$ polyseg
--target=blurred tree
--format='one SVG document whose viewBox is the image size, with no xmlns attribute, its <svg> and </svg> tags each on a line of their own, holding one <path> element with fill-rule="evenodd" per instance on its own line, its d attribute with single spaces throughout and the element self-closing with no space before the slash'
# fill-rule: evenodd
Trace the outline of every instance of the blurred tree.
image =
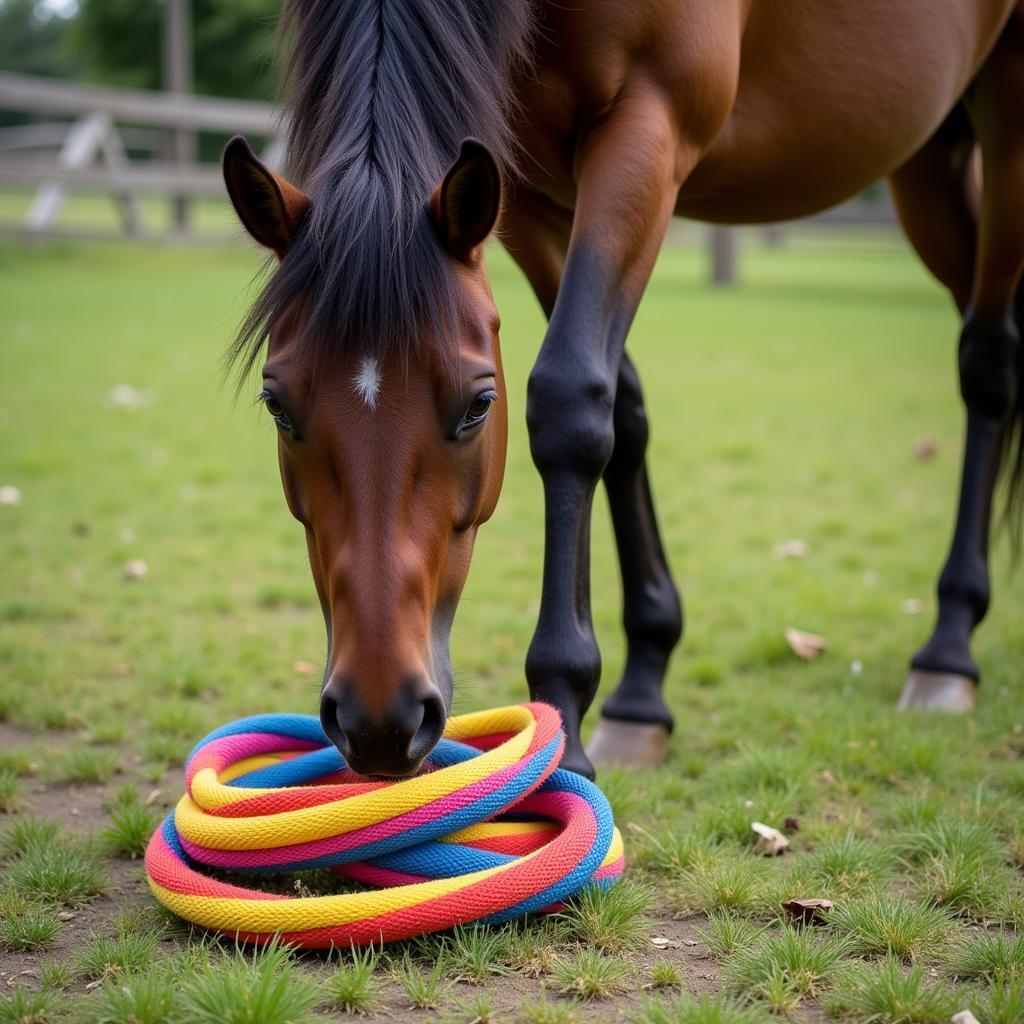
<svg viewBox="0 0 1024 1024">
<path fill-rule="evenodd" d="M 273 96 L 276 80 L 272 65 L 272 39 L 282 0 L 192 0 L 194 91 L 202 94 L 267 100 Z M 161 34 L 163 10 L 161 0 L 81 0 L 72 36 L 74 51 L 80 56 L 88 78 L 108 84 L 151 89 L 161 88 Z"/>
<path fill-rule="evenodd" d="M 36 0 L 0 0 L 0 70 L 57 77 L 74 77 L 78 70 L 77 62 L 67 45 L 70 24 L 67 19 L 47 10 Z"/>
</svg>

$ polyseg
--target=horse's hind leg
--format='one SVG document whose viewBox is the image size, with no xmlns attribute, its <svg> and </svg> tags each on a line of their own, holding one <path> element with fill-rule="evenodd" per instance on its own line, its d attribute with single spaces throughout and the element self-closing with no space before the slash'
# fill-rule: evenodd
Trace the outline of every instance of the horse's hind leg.
<svg viewBox="0 0 1024 1024">
<path fill-rule="evenodd" d="M 1013 306 L 1024 266 L 1024 20 L 1018 12 L 965 100 L 972 131 L 982 150 L 984 183 L 977 234 L 969 239 L 967 229 L 973 220 L 969 188 L 969 150 L 963 149 L 965 139 L 936 139 L 893 179 L 894 194 L 909 236 L 927 264 L 938 272 L 955 296 L 964 314 L 959 350 L 960 388 L 968 416 L 960 497 L 952 544 L 938 583 L 939 612 L 932 636 L 912 660 L 912 669 L 900 700 L 900 707 L 925 707 L 962 712 L 972 707 L 979 670 L 970 652 L 970 636 L 986 613 L 990 598 L 988 556 L 993 490 L 1010 438 L 1018 437 L 1022 408 L 1020 333 Z M 966 262 L 958 262 L 954 252 L 973 253 L 969 291 L 965 291 L 963 277 Z M 944 207 L 935 191 L 943 181 L 951 186 L 959 174 L 959 187 L 948 189 Z M 926 185 L 927 163 L 933 173 Z M 914 180 L 922 191 L 914 197 Z"/>
<path fill-rule="evenodd" d="M 639 378 L 629 357 L 624 353 L 618 377 L 614 411 L 615 439 L 612 455 L 603 475 L 612 516 L 623 587 L 623 620 L 627 641 L 627 657 L 621 680 L 606 702 L 586 754 L 594 764 L 625 764 L 639 767 L 660 764 L 667 757 L 667 742 L 674 720 L 661 694 L 669 658 L 683 631 L 682 603 L 669 570 L 659 533 L 646 466 L 646 451 L 649 431 Z"/>
</svg>

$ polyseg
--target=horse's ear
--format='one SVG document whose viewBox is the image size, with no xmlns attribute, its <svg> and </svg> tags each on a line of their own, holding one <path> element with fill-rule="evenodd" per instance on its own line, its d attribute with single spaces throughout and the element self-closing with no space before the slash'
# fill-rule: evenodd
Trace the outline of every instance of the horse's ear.
<svg viewBox="0 0 1024 1024">
<path fill-rule="evenodd" d="M 222 156 L 222 169 L 229 197 L 244 227 L 256 241 L 275 252 L 280 259 L 284 256 L 309 206 L 309 198 L 300 190 L 272 171 L 256 157 L 246 140 L 240 136 L 235 136 L 228 143 Z"/>
<path fill-rule="evenodd" d="M 469 138 L 463 141 L 459 155 L 432 196 L 431 208 L 440 237 L 447 250 L 455 257 L 469 262 L 492 230 L 499 214 L 502 200 L 502 180 L 496 161 L 487 148 L 476 139 Z"/>
</svg>

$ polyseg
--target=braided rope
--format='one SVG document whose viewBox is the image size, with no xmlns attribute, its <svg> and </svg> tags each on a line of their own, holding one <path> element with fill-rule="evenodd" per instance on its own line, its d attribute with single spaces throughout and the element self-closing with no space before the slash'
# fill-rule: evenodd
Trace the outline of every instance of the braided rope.
<svg viewBox="0 0 1024 1024">
<path fill-rule="evenodd" d="M 557 710 L 543 704 L 531 703 L 453 717 L 421 774 L 395 782 L 369 781 L 351 773 L 312 715 L 261 715 L 238 720 L 209 733 L 192 752 L 186 766 L 186 793 L 151 838 L 144 860 L 151 889 L 160 902 L 188 921 L 248 942 L 263 943 L 276 935 L 296 946 L 315 948 L 396 940 L 475 921 L 497 923 L 534 911 L 554 909 L 590 884 L 609 886 L 621 875 L 624 864 L 622 841 L 603 793 L 585 778 L 557 768 L 565 742 Z M 370 891 L 297 898 L 235 885 L 200 872 L 192 864 L 251 873 L 285 872 L 326 867 L 375 889 Z"/>
</svg>

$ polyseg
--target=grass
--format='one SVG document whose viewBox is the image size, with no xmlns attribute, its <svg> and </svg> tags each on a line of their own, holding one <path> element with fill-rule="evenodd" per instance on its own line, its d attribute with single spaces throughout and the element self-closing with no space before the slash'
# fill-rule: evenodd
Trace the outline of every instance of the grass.
<svg viewBox="0 0 1024 1024">
<path fill-rule="evenodd" d="M 58 997 L 51 991 L 33 992 L 18 985 L 8 995 L 0 995 L 0 1024 L 57 1024 L 65 1017 L 59 1005 Z"/>
<path fill-rule="evenodd" d="M 128 976 L 110 978 L 78 1006 L 78 1020 L 83 1024 L 166 1024 L 177 1019 L 179 982 L 169 970 L 156 968 L 147 972 L 137 971 Z"/>
<path fill-rule="evenodd" d="M 837 903 L 829 925 L 800 932 L 798 942 L 850 941 L 835 971 L 811 983 L 824 1003 L 842 996 L 845 966 L 892 955 L 928 989 L 949 990 L 1003 1024 L 1020 1004 L 1013 943 L 1024 928 L 1023 759 L 1024 591 L 999 538 L 994 547 L 993 607 L 975 642 L 986 681 L 970 718 L 893 713 L 908 656 L 923 642 L 935 611 L 934 584 L 949 539 L 963 429 L 955 376 L 956 316 L 903 247 L 885 235 L 797 233 L 779 250 L 746 236 L 741 289 L 706 289 L 702 254 L 687 245 L 665 249 L 629 345 L 643 380 L 652 430 L 650 472 L 667 554 L 684 594 L 688 633 L 671 664 L 666 692 L 677 717 L 668 766 L 652 772 L 607 772 L 605 782 L 627 845 L 629 886 L 577 899 L 560 917 L 486 932 L 470 928 L 384 957 L 365 979 L 381 985 L 379 1012 L 400 1019 L 464 1013 L 457 1003 L 520 986 L 514 1018 L 534 1024 L 628 1014 L 687 1024 L 770 1020 L 774 1010 L 806 1014 L 797 953 L 768 964 L 784 937 L 778 904 L 789 897 L 824 897 Z M 326 643 L 301 532 L 284 505 L 269 422 L 218 384 L 219 355 L 244 307 L 257 256 L 237 247 L 195 249 L 58 244 L 26 250 L 0 242 L 0 349 L 6 386 L 0 396 L 0 486 L 18 486 L 24 501 L 0 509 L 0 716 L 19 742 L 0 752 L 0 786 L 22 803 L 0 819 L 0 884 L 49 917 L 141 872 L 137 861 L 152 823 L 138 795 L 110 801 L 96 841 L 72 840 L 61 826 L 30 817 L 37 784 L 64 822 L 60 799 L 128 782 L 178 797 L 167 775 L 204 731 L 258 710 L 311 712 Z M 495 249 L 488 262 L 501 317 L 510 420 L 506 487 L 494 517 L 481 531 L 452 636 L 456 712 L 524 698 L 523 660 L 536 616 L 543 552 L 543 498 L 522 420 L 527 378 L 544 327 L 535 302 L 509 260 Z M 214 946 L 177 973 L 201 1020 L 238 1017 L 241 997 L 313 982 L 322 1008 L 347 961 L 262 968 Z M 116 971 L 87 995 L 79 982 L 51 985 L 61 998 L 126 1016 L 119 991 L 159 1003 L 159 963 L 132 968 L 132 941 L 154 930 L 142 919 L 97 927 L 97 942 L 67 952 L 64 932 L 53 955 L 65 966 L 91 952 Z M 608 695 L 624 665 L 620 586 L 605 496 L 598 489 L 592 529 L 593 612 L 604 664 L 597 705 Z M 671 969 L 712 974 L 712 989 L 746 950 L 761 950 L 760 999 L 741 1006 L 731 995 L 674 995 Z M 695 924 L 711 962 L 646 943 L 675 913 L 709 915 Z M 767 861 L 753 854 L 751 820 L 780 825 L 796 818 L 788 855 Z M 556 988 L 608 984 L 604 962 L 631 965 L 607 1004 L 582 1008 Z M 830 649 L 810 664 L 794 659 L 782 636 L 788 625 L 825 635 Z M 154 959 L 184 957 L 191 947 L 182 928 Z M 807 545 L 803 558 L 773 558 L 775 546 L 797 538 Z M 145 579 L 124 580 L 124 564 L 140 558 L 150 566 Z M 138 404 L 110 400 L 122 384 L 137 388 Z M 6 952 L 12 973 L 40 955 Z M 413 995 L 385 983 L 394 963 Z M 913 458 L 919 440 L 934 440 L 933 458 Z M 338 983 L 357 999 L 362 985 L 350 975 Z"/>
<path fill-rule="evenodd" d="M 149 809 L 141 804 L 137 791 L 132 785 L 122 789 L 117 795 L 110 810 L 111 824 L 103 830 L 102 837 L 108 850 L 119 856 L 135 859 L 143 855 L 156 825 L 156 817 Z"/>
<path fill-rule="evenodd" d="M 662 1000 L 649 1000 L 641 1010 L 630 1017 L 634 1024 L 767 1024 L 772 1018 L 760 1008 L 727 996 L 703 994 L 697 997 L 684 995 L 670 1001 Z"/>
<path fill-rule="evenodd" d="M 53 908 L 33 905 L 16 893 L 5 893 L 0 899 L 0 945 L 12 952 L 37 951 L 51 948 L 62 928 L 62 924 Z"/>
<path fill-rule="evenodd" d="M 22 788 L 19 774 L 11 768 L 0 768 L 0 812 L 10 813 L 18 809 L 22 802 L 21 798 Z"/>
<path fill-rule="evenodd" d="M 777 933 L 765 935 L 753 945 L 737 949 L 723 964 L 722 975 L 727 985 L 734 991 L 750 997 L 768 1000 L 778 1012 L 784 1011 L 780 1001 L 792 997 L 795 1005 L 804 997 L 816 997 L 830 984 L 840 969 L 843 956 L 851 950 L 852 942 L 818 934 L 812 929 L 798 929 L 785 925 Z"/>
<path fill-rule="evenodd" d="M 627 961 L 605 955 L 595 950 L 582 949 L 573 957 L 560 957 L 553 963 L 552 978 L 559 992 L 585 1001 L 605 999 L 629 989 L 630 967 Z"/>
<path fill-rule="evenodd" d="M 681 971 L 673 964 L 663 961 L 659 961 L 652 965 L 649 976 L 649 987 L 654 990 L 668 990 L 679 989 L 684 986 L 684 980 Z"/>
<path fill-rule="evenodd" d="M 331 972 L 325 983 L 325 1002 L 329 1008 L 349 1014 L 369 1014 L 381 1005 L 381 984 L 374 974 L 380 959 L 380 953 L 371 945 L 361 950 L 353 948 L 348 957 Z"/>
<path fill-rule="evenodd" d="M 106 781 L 118 770 L 119 758 L 115 752 L 101 748 L 89 747 L 72 747 L 58 760 L 49 774 L 50 781 L 77 783 L 101 783 Z"/>
<path fill-rule="evenodd" d="M 1019 976 L 1010 978 L 996 978 L 986 992 L 973 1001 L 976 1016 L 987 1024 L 1014 1024 L 1024 1019 L 1024 978 Z"/>
<path fill-rule="evenodd" d="M 948 1024 L 951 1015 L 959 1008 L 949 990 L 941 983 L 928 980 L 920 965 L 914 965 L 908 971 L 899 959 L 889 957 L 880 965 L 870 965 L 848 973 L 839 991 L 836 1006 L 844 1013 L 853 1013 L 858 1019 L 878 1024 Z"/>
<path fill-rule="evenodd" d="M 310 1018 L 311 1011 L 319 999 L 319 991 L 311 978 L 302 971 L 287 947 L 273 942 L 251 955 L 236 950 L 217 960 L 202 964 L 184 984 L 180 999 L 180 1014 L 192 1024 L 300 1024 Z"/>
<path fill-rule="evenodd" d="M 453 981 L 445 976 L 445 965 L 443 961 L 436 962 L 425 972 L 408 954 L 399 964 L 397 970 L 397 978 L 403 989 L 409 1004 L 416 1010 L 435 1010 L 441 1006 L 452 987 Z"/>
<path fill-rule="evenodd" d="M 916 959 L 939 950 L 949 937 L 952 927 L 951 917 L 945 910 L 906 898 L 875 894 L 856 901 L 837 906 L 827 917 L 840 934 L 848 937 L 851 950 L 859 955 L 890 955 L 903 959 Z"/>
<path fill-rule="evenodd" d="M 739 951 L 752 945 L 764 929 L 739 916 L 721 912 L 712 912 L 707 915 L 707 926 L 698 929 L 698 933 L 712 953 L 718 958 L 731 957 Z"/>
<path fill-rule="evenodd" d="M 78 977 L 91 980 L 97 980 L 145 970 L 156 958 L 159 947 L 159 936 L 152 932 L 139 932 L 122 930 L 116 935 L 93 934 L 74 959 L 74 972 Z"/>
<path fill-rule="evenodd" d="M 6 833 L 3 848 L 8 861 L 0 879 L 2 885 L 28 899 L 48 903 L 75 905 L 87 902 L 105 890 L 108 884 L 105 871 L 93 844 L 69 833 L 63 833 L 55 823 L 27 820 L 18 823 Z"/>
<path fill-rule="evenodd" d="M 550 999 L 546 989 L 542 988 L 538 999 L 524 1001 L 520 1008 L 521 1018 L 524 1024 L 579 1024 L 583 1019 L 581 1011 L 575 1002 L 557 1001 Z"/>
<path fill-rule="evenodd" d="M 584 944 L 606 952 L 620 952 L 639 948 L 646 943 L 649 929 L 648 916 L 654 897 L 650 888 L 625 880 L 606 890 L 593 885 L 571 901 L 569 905 L 560 915 L 569 935 Z"/>
<path fill-rule="evenodd" d="M 946 950 L 942 960 L 946 971 L 952 977 L 962 980 L 984 979 L 992 981 L 998 978 L 1024 978 L 1024 935 L 1012 936 L 1000 933 L 984 933 L 974 938 L 961 940 Z"/>
</svg>

